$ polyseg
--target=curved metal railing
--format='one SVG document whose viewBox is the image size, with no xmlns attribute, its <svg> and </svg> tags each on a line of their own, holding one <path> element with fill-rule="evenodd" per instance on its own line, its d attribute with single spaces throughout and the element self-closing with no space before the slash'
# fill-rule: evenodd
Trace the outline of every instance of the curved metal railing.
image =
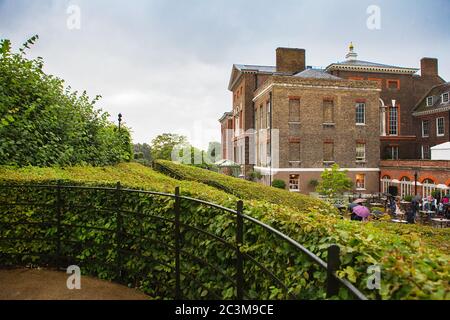
<svg viewBox="0 0 450 320">
<path fill-rule="evenodd" d="M 332 297 L 337 295 L 341 287 L 346 289 L 355 299 L 366 300 L 367 298 L 353 285 L 348 281 L 337 276 L 336 271 L 340 269 L 339 249 L 338 245 L 329 245 L 327 263 L 293 239 L 272 227 L 254 218 L 244 214 L 243 201 L 237 201 L 236 210 L 202 200 L 180 195 L 180 189 L 176 187 L 175 194 L 129 189 L 124 189 L 118 182 L 116 188 L 64 185 L 59 182 L 57 185 L 14 185 L 0 184 L 0 189 L 9 188 L 17 188 L 17 192 L 25 188 L 37 188 L 54 191 L 54 200 L 51 204 L 28 202 L 16 199 L 16 201 L 0 202 L 0 215 L 10 212 L 3 208 L 14 207 L 50 207 L 54 209 L 55 221 L 35 221 L 21 220 L 13 222 L 0 220 L 0 242 L 9 241 L 55 241 L 55 252 L 50 254 L 39 252 L 0 252 L 1 256 L 25 256 L 52 257 L 55 265 L 60 267 L 62 259 L 69 258 L 63 254 L 61 248 L 64 242 L 78 243 L 74 240 L 69 240 L 62 237 L 63 230 L 80 228 L 102 232 L 108 234 L 114 235 L 116 243 L 102 243 L 103 246 L 117 252 L 116 266 L 116 281 L 120 281 L 125 268 L 123 264 L 123 254 L 135 256 L 157 263 L 166 268 L 174 278 L 174 299 L 183 299 L 181 279 L 186 278 L 195 283 L 201 288 L 209 289 L 187 272 L 181 270 L 182 261 L 193 261 L 211 269 L 232 283 L 235 288 L 235 299 L 246 299 L 246 281 L 244 273 L 244 263 L 251 263 L 258 267 L 261 271 L 286 292 L 286 297 L 292 299 L 298 298 L 289 292 L 289 288 L 275 273 L 242 248 L 246 243 L 244 236 L 245 222 L 249 226 L 257 226 L 265 230 L 293 248 L 295 252 L 305 256 L 315 265 L 327 273 L 326 280 L 326 297 Z M 235 219 L 235 238 L 232 242 L 202 228 L 181 220 L 183 214 L 182 201 L 191 204 L 205 206 L 212 210 L 218 210 L 231 216 Z M 230 275 L 214 265 L 214 261 L 208 261 L 185 249 L 183 235 L 187 230 L 205 236 L 235 252 L 234 274 Z M 123 193 L 147 196 L 158 196 L 172 199 L 173 218 L 136 211 L 130 211 L 122 208 Z M 140 219 L 147 218 L 167 223 L 172 225 L 173 245 L 141 234 L 137 235 L 125 230 L 123 219 L 129 217 Z M 87 225 L 82 223 L 63 223 L 64 213 L 68 207 L 79 210 L 90 210 L 107 215 L 113 212 L 116 226 L 112 228 Z M 103 206 L 92 208 L 90 204 L 70 204 L 63 196 L 63 192 L 68 190 L 80 192 L 85 191 L 112 193 L 117 201 L 114 207 L 103 208 Z M 173 254 L 174 265 L 126 248 L 122 244 L 126 239 L 145 241 L 165 248 L 166 252 Z M 55 227 L 56 231 L 54 237 L 44 238 L 8 237 L 2 232 L 18 225 L 29 225 L 44 228 Z M 222 298 L 218 293 L 210 292 L 215 299 Z"/>
</svg>

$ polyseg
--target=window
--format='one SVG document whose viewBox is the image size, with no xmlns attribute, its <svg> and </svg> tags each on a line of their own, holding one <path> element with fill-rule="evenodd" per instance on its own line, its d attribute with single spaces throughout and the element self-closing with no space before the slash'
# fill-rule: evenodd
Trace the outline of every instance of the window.
<svg viewBox="0 0 450 320">
<path fill-rule="evenodd" d="M 267 121 L 266 119 L 267 124 L 267 128 L 269 128 L 271 123 L 271 105 L 269 101 L 266 104 L 266 109 Z"/>
<path fill-rule="evenodd" d="M 323 161 L 326 162 L 334 162 L 334 146 L 333 142 L 325 142 L 323 146 Z"/>
<path fill-rule="evenodd" d="M 356 146 L 356 160 L 359 161 L 365 161 L 366 159 L 366 147 L 365 143 L 357 143 Z"/>
<path fill-rule="evenodd" d="M 422 181 L 423 187 L 423 196 L 426 197 L 430 196 L 436 188 L 434 181 L 431 179 L 426 179 Z"/>
<path fill-rule="evenodd" d="M 365 103 L 357 103 L 356 106 L 356 124 L 365 124 Z"/>
<path fill-rule="evenodd" d="M 448 92 L 443 94 L 442 93 L 441 101 L 442 99 L 442 103 L 448 103 L 449 101 L 449 94 Z"/>
<path fill-rule="evenodd" d="M 300 124 L 298 123 L 289 123 L 289 136 L 293 137 L 297 137 L 300 136 Z"/>
<path fill-rule="evenodd" d="M 259 110 L 260 114 L 259 118 L 260 122 L 260 129 L 263 129 L 264 127 L 264 120 L 263 111 L 263 107 L 261 104 Z"/>
<path fill-rule="evenodd" d="M 400 89 L 400 81 L 398 80 L 388 80 L 387 83 L 387 88 L 391 90 L 396 90 Z"/>
<path fill-rule="evenodd" d="M 433 96 L 429 96 L 431 97 L 427 97 L 426 104 L 428 106 L 432 106 L 433 104 Z"/>
<path fill-rule="evenodd" d="M 334 108 L 333 101 L 331 100 L 324 100 L 323 103 L 323 123 L 325 123 L 329 124 L 334 123 Z"/>
<path fill-rule="evenodd" d="M 392 135 L 398 135 L 398 108 L 396 107 L 390 107 L 389 110 L 389 134 Z"/>
<path fill-rule="evenodd" d="M 422 137 L 429 137 L 429 120 L 423 120 L 422 123 Z"/>
<path fill-rule="evenodd" d="M 386 158 L 390 160 L 397 160 L 399 156 L 399 147 L 397 146 L 388 146 L 386 150 Z"/>
<path fill-rule="evenodd" d="M 292 192 L 299 192 L 300 190 L 300 176 L 298 175 L 290 175 L 289 180 L 289 190 Z"/>
<path fill-rule="evenodd" d="M 442 117 L 436 119 L 436 124 L 437 136 L 444 136 L 445 132 L 444 118 Z"/>
<path fill-rule="evenodd" d="M 391 180 L 390 176 L 386 175 L 384 176 L 383 176 L 381 180 L 382 184 L 381 186 L 382 188 L 382 193 L 387 193 L 389 192 L 389 188 L 391 184 Z"/>
<path fill-rule="evenodd" d="M 430 146 L 428 145 L 422 145 L 421 148 L 421 153 L 422 159 L 430 159 L 431 157 L 430 150 Z"/>
<path fill-rule="evenodd" d="M 300 161 L 300 143 L 296 142 L 293 142 L 289 143 L 289 161 L 296 161 L 296 162 Z"/>
<path fill-rule="evenodd" d="M 356 189 L 359 190 L 365 190 L 365 175 L 363 174 L 356 174 Z"/>
<path fill-rule="evenodd" d="M 400 181 L 400 194 L 402 198 L 403 198 L 408 195 L 412 195 L 413 194 L 412 189 L 412 185 L 413 185 L 408 177 L 402 177 L 402 179 Z"/>
<path fill-rule="evenodd" d="M 300 120 L 300 100 L 298 99 L 290 99 L 289 102 L 289 121 L 292 122 L 299 122 Z"/>
</svg>

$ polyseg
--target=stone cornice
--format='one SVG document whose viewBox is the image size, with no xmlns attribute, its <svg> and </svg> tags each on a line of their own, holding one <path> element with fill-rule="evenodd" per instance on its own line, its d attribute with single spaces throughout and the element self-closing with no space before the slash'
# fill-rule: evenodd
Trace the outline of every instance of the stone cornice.
<svg viewBox="0 0 450 320">
<path fill-rule="evenodd" d="M 403 74 L 413 74 L 417 73 L 418 69 L 412 68 L 379 67 L 375 66 L 363 66 L 355 65 L 335 64 L 330 64 L 326 69 L 326 71 L 332 71 L 336 70 L 343 71 L 352 71 L 365 72 L 380 73 Z"/>
</svg>

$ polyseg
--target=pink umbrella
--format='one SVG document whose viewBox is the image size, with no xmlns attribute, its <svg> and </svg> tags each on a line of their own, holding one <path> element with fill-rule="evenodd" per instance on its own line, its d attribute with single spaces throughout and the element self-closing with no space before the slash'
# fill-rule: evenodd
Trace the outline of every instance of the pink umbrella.
<svg viewBox="0 0 450 320">
<path fill-rule="evenodd" d="M 357 206 L 353 208 L 353 212 L 357 215 L 363 218 L 367 218 L 370 214 L 370 210 L 367 207 L 363 206 Z"/>
</svg>

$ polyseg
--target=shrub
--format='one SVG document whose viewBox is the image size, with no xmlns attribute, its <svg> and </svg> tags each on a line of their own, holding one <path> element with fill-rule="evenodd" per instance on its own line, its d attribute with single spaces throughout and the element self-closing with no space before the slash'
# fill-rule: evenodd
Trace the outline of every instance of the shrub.
<svg viewBox="0 0 450 320">
<path fill-rule="evenodd" d="M 319 213 L 319 210 L 308 204 L 298 209 L 261 200 L 246 200 L 244 213 L 262 221 L 285 233 L 325 260 L 328 246 L 336 242 L 341 248 L 341 267 L 339 274 L 354 284 L 370 298 L 395 299 L 449 299 L 449 285 L 450 271 L 448 249 L 445 244 L 450 242 L 450 230 L 379 222 L 362 224 Z M 159 219 L 152 220 L 146 215 L 155 214 L 161 217 L 173 218 L 173 201 L 164 197 L 144 197 L 136 193 L 127 193 L 122 200 L 123 208 L 143 213 L 143 221 L 138 222 L 135 215 L 130 215 L 124 222 L 126 232 L 145 235 L 147 240 L 134 243 L 124 241 L 123 246 L 136 251 L 150 259 L 145 261 L 131 254 L 124 255 L 126 281 L 132 286 L 137 286 L 155 298 L 172 298 L 174 281 L 170 271 L 173 266 L 173 252 L 164 245 L 172 245 L 173 226 Z M 62 169 L 40 168 L 25 168 L 18 170 L 0 167 L 0 176 L 3 183 L 51 183 L 62 178 L 68 184 L 114 186 L 117 181 L 121 181 L 124 187 L 170 192 L 179 184 L 183 195 L 211 201 L 234 209 L 237 198 L 216 189 L 194 181 L 176 180 L 134 163 L 105 168 L 77 167 Z M 324 298 L 323 284 L 325 274 L 317 269 L 306 259 L 260 228 L 246 225 L 244 249 L 286 283 L 291 292 L 307 299 Z M 115 244 L 115 236 L 81 229 L 73 229 L 72 239 L 85 241 L 83 247 L 66 242 L 62 249 L 64 253 L 74 252 L 88 273 L 106 279 L 114 279 L 117 257 L 114 251 L 105 250 L 105 245 Z M 93 226 L 115 228 L 115 212 L 117 197 L 99 192 L 72 192 L 64 197 L 74 205 L 78 203 L 89 203 L 89 208 L 73 208 L 65 211 L 64 222 L 73 223 L 81 222 Z M 212 293 L 216 291 L 223 299 L 233 298 L 233 291 L 229 279 L 213 269 L 195 263 L 183 256 L 182 270 L 196 279 L 182 278 L 184 298 L 202 297 L 213 298 Z M 182 219 L 230 241 L 235 238 L 234 217 L 182 200 Z M 196 233 L 189 233 L 185 228 L 183 249 L 211 262 L 229 275 L 234 275 L 234 252 L 225 250 L 220 244 Z M 49 242 L 35 242 L 31 244 L 21 241 L 10 243 L 0 242 L 0 252 L 40 250 L 52 253 L 55 248 L 52 239 L 55 229 L 37 229 L 31 226 L 0 229 L 1 236 L 16 237 L 45 237 Z M 251 263 L 245 263 L 245 277 L 250 298 L 284 298 L 283 291 L 267 279 L 262 271 Z M 25 218 L 37 221 L 53 217 L 53 210 L 35 207 L 24 210 L 5 207 L 0 222 L 14 222 Z M 52 204 L 53 194 L 38 189 L 9 192 L 2 189 L 0 202 L 23 201 Z M 382 267 L 382 286 L 380 291 L 368 290 L 366 284 L 368 277 L 367 268 L 375 264 Z M 25 256 L 24 260 L 16 263 L 46 263 L 45 258 Z M 94 210 L 101 206 L 112 207 L 111 211 L 104 214 Z M 152 259 L 162 260 L 166 266 L 157 265 Z M 347 293 L 341 290 L 340 299 L 348 297 Z M 98 260 L 107 262 L 106 266 L 100 266 Z M 200 288 L 196 281 L 202 282 L 206 288 Z M 7 263 L 2 255 L 2 265 Z"/>
<path fill-rule="evenodd" d="M 29 165 L 40 166 L 88 164 L 100 166 L 131 160 L 132 154 L 131 137 L 128 129 L 124 126 L 120 132 L 117 127 L 108 120 L 108 114 L 94 108 L 99 96 L 92 100 L 87 96 L 86 92 L 79 94 L 64 87 L 64 81 L 56 77 L 44 73 L 42 57 L 30 60 L 25 57 L 25 50 L 39 38 L 35 36 L 26 43 L 19 53 L 12 53 L 10 40 L 0 40 L 0 164 L 7 165 L 27 166 Z"/>
<path fill-rule="evenodd" d="M 272 182 L 272 187 L 274 187 L 280 189 L 285 189 L 286 187 L 286 183 L 282 180 L 278 179 L 274 179 Z"/>
<path fill-rule="evenodd" d="M 161 160 L 154 161 L 154 169 L 177 179 L 201 182 L 214 187 L 245 200 L 261 200 L 276 204 L 282 204 L 303 211 L 307 208 L 314 208 L 319 212 L 327 214 L 340 215 L 335 207 L 318 199 L 301 194 L 288 192 L 287 190 L 281 190 L 277 188 L 271 188 L 258 183 L 255 183 L 217 173 L 167 161 Z"/>
<path fill-rule="evenodd" d="M 405 195 L 403 199 L 405 200 L 403 201 L 411 202 L 413 198 L 413 196 L 411 195 Z"/>
</svg>

